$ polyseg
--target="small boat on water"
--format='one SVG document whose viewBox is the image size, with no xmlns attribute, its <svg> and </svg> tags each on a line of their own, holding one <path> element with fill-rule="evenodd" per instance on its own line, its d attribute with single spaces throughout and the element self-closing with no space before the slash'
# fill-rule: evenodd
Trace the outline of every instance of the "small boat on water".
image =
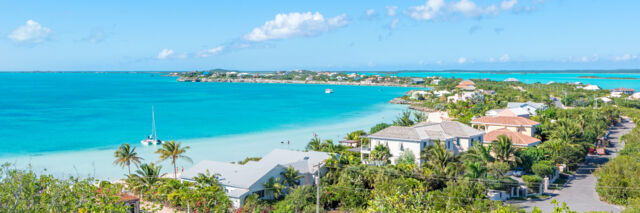
<svg viewBox="0 0 640 213">
<path fill-rule="evenodd" d="M 141 141 L 142 144 L 145 145 L 155 145 L 164 143 L 165 142 L 158 139 L 157 139 L 155 123 L 155 119 L 153 105 L 152 108 L 152 127 L 151 134 Z"/>
<path fill-rule="evenodd" d="M 325 93 L 328 94 L 333 93 L 333 90 L 331 89 L 327 89 L 329 88 L 325 89 Z"/>
</svg>

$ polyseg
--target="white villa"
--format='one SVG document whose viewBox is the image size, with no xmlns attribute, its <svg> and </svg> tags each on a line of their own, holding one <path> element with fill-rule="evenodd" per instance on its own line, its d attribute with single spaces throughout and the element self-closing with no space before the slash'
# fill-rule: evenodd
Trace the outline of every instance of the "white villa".
<svg viewBox="0 0 640 213">
<path fill-rule="evenodd" d="M 415 100 L 418 99 L 418 95 L 422 95 L 422 96 L 430 94 L 428 91 L 421 90 L 417 90 L 412 92 L 411 93 L 410 98 Z"/>
<path fill-rule="evenodd" d="M 249 195 L 254 194 L 258 194 L 260 198 L 268 199 L 273 197 L 271 194 L 266 194 L 264 184 L 270 177 L 280 177 L 280 173 L 284 171 L 290 166 L 299 171 L 302 176 L 301 185 L 312 185 L 318 174 L 322 175 L 326 172 L 323 166 L 316 167 L 325 160 L 330 158 L 329 154 L 322 152 L 309 151 L 309 152 L 275 149 L 258 161 L 250 161 L 243 165 L 224 162 L 211 161 L 205 160 L 201 161 L 189 169 L 185 170 L 180 179 L 186 181 L 194 181 L 194 177 L 201 173 L 206 173 L 207 169 L 211 174 L 219 174 L 218 178 L 225 191 L 233 203 L 234 208 L 240 208 L 244 203 L 245 198 Z"/>
<path fill-rule="evenodd" d="M 463 92 L 461 93 L 455 94 L 451 96 L 447 97 L 447 101 L 450 102 L 466 101 L 472 97 L 476 92 Z"/>
<path fill-rule="evenodd" d="M 389 158 L 393 163 L 406 151 L 410 150 L 413 154 L 418 165 L 422 162 L 420 156 L 421 151 L 426 147 L 433 144 L 436 140 L 444 143 L 446 148 L 452 151 L 456 154 L 466 151 L 473 145 L 473 142 L 483 142 L 484 132 L 473 128 L 457 121 L 443 121 L 439 123 L 421 123 L 411 127 L 391 126 L 368 136 L 371 140 L 371 145 L 372 149 L 380 144 L 388 147 L 392 156 Z"/>
<path fill-rule="evenodd" d="M 440 90 L 438 91 L 434 91 L 433 93 L 439 97 L 443 96 L 444 94 L 445 96 L 451 93 L 450 91 L 446 90 Z"/>
<path fill-rule="evenodd" d="M 593 91 L 600 90 L 600 89 L 597 85 L 593 85 L 589 84 L 590 85 L 587 85 L 581 89 Z"/>
<path fill-rule="evenodd" d="M 529 101 L 527 102 L 510 102 L 507 104 L 507 108 L 509 109 L 514 108 L 524 108 L 530 115 L 535 116 L 537 115 L 537 110 L 544 110 L 548 108 L 544 103 L 538 103 Z"/>
</svg>

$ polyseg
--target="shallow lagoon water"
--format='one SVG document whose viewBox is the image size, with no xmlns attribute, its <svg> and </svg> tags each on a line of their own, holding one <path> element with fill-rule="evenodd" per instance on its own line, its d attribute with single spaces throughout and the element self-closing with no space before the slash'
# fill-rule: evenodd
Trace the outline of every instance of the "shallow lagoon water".
<svg viewBox="0 0 640 213">
<path fill-rule="evenodd" d="M 195 162 L 205 159 L 229 161 L 236 161 L 248 156 L 261 156 L 276 148 L 302 149 L 315 132 L 322 138 L 338 139 L 347 132 L 360 129 L 367 130 L 376 123 L 392 120 L 404 107 L 386 103 L 393 98 L 401 95 L 411 88 L 287 84 L 209 83 L 176 82 L 175 78 L 161 76 L 157 74 L 97 73 L 0 73 L 0 158 L 0 162 L 11 162 L 23 166 L 31 164 L 32 168 L 62 175 L 93 174 L 96 167 L 96 177 L 108 178 L 121 176 L 122 170 L 111 165 L 113 149 L 125 142 L 136 145 L 144 158 L 154 162 L 158 158 L 151 153 L 157 148 L 140 146 L 139 141 L 151 132 L 151 106 L 154 105 L 158 137 L 164 140 L 177 140 L 192 147 L 188 154 Z M 333 89 L 334 93 L 325 95 L 325 88 Z M 289 146 L 281 145 L 281 141 L 291 141 Z"/>
<path fill-rule="evenodd" d="M 95 176 L 99 178 L 114 179 L 120 178 L 127 171 L 111 164 L 113 151 L 119 144 L 127 142 L 137 146 L 137 151 L 148 161 L 156 161 L 158 157 L 152 153 L 158 148 L 141 146 L 139 141 L 150 132 L 151 118 L 151 105 L 155 108 L 158 136 L 165 140 L 178 140 L 191 147 L 188 154 L 196 162 L 203 160 L 237 161 L 249 156 L 261 156 L 276 148 L 302 149 L 315 132 L 322 138 L 338 140 L 347 132 L 360 129 L 368 130 L 375 123 L 392 121 L 404 107 L 386 103 L 391 99 L 401 95 L 412 88 L 283 84 L 182 83 L 157 74 L 99 73 L 0 73 L 0 162 L 11 162 L 20 167 L 31 166 L 35 171 L 49 173 L 59 176 Z M 592 83 L 605 88 L 629 87 L 640 91 L 640 80 L 596 79 L 577 78 L 585 75 L 607 77 L 640 77 L 640 74 L 580 73 L 432 73 L 400 73 L 399 76 L 429 76 L 438 75 L 447 77 L 504 79 L 512 77 L 527 83 L 555 81 Z M 325 95 L 324 88 L 332 88 L 336 93 Z M 171 172 L 170 165 L 163 162 L 164 172 Z M 180 162 L 179 167 L 191 167 L 189 162 Z"/>
</svg>

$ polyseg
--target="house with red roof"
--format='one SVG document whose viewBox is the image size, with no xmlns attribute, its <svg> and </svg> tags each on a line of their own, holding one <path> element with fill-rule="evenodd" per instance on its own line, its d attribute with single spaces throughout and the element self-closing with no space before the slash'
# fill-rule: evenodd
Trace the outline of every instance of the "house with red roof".
<svg viewBox="0 0 640 213">
<path fill-rule="evenodd" d="M 513 145 L 521 147 L 530 147 L 535 146 L 541 143 L 541 140 L 537 138 L 522 134 L 513 131 L 506 128 L 494 130 L 485 134 L 483 142 L 485 144 L 489 144 L 499 139 L 497 137 L 503 135 L 510 139 Z"/>
<path fill-rule="evenodd" d="M 535 135 L 536 127 L 541 123 L 523 117 L 503 116 L 485 116 L 471 120 L 471 124 L 479 128 L 483 129 L 487 132 L 505 128 L 515 132 L 519 133 L 533 137 Z"/>
</svg>

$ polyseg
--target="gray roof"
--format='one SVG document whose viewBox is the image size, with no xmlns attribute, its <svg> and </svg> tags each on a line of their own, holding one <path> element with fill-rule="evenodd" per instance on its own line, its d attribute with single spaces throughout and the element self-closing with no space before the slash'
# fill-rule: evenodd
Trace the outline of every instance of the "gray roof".
<svg viewBox="0 0 640 213">
<path fill-rule="evenodd" d="M 422 123 L 409 127 L 405 127 L 391 126 L 369 136 L 369 137 L 374 138 L 409 140 L 417 141 L 430 140 L 445 140 L 451 138 L 456 138 L 460 137 L 464 138 L 484 134 L 484 132 L 471 127 L 457 121 L 444 121 L 437 123 Z"/>
<path fill-rule="evenodd" d="M 369 135 L 369 137 L 376 138 L 390 138 L 406 140 L 413 140 L 417 141 L 421 139 L 416 130 L 412 127 L 392 126 L 390 126 L 380 131 L 373 134 Z"/>
<path fill-rule="evenodd" d="M 295 151 L 289 150 L 275 149 L 257 162 L 251 161 L 244 165 L 213 161 L 203 160 L 192 167 L 184 171 L 180 178 L 191 180 L 200 173 L 206 173 L 207 169 L 211 174 L 216 173 L 220 175 L 219 177 L 221 184 L 239 188 L 249 188 L 270 171 L 277 167 L 286 167 L 291 166 L 301 173 L 308 173 L 315 172 L 313 166 L 329 158 L 329 154 L 322 152 L 317 152 L 313 151 L 307 152 Z"/>
<path fill-rule="evenodd" d="M 527 102 L 510 102 L 507 104 L 507 108 L 520 108 L 528 105 L 536 109 L 540 109 L 545 107 L 546 105 L 543 103 L 538 103 L 529 101 Z"/>
</svg>

